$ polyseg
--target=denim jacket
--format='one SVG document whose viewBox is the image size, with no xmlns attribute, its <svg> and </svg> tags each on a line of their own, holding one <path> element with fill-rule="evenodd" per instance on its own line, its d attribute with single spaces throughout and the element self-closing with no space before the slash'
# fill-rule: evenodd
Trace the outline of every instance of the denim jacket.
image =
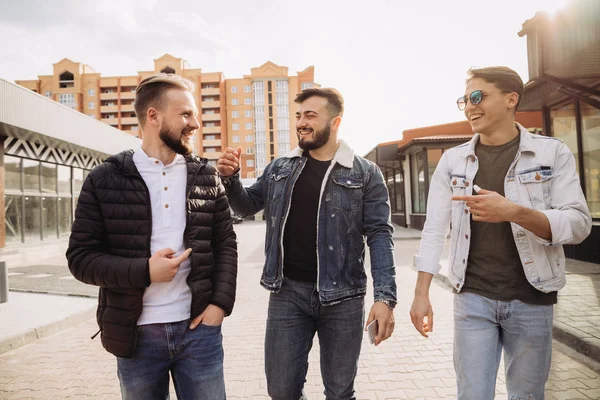
<svg viewBox="0 0 600 400">
<path fill-rule="evenodd" d="M 562 244 L 578 244 L 588 236 L 591 230 L 591 217 L 577 174 L 574 156 L 565 144 L 559 139 L 532 134 L 518 124 L 520 131 L 520 144 L 514 160 L 510 166 L 504 181 L 505 197 L 512 202 L 544 213 L 550 224 L 552 239 L 546 240 L 537 236 L 515 223 L 511 223 L 513 236 L 526 277 L 532 286 L 542 292 L 557 291 L 565 285 L 565 258 Z M 436 274 L 441 268 L 439 263 L 448 228 L 451 221 L 451 239 L 448 269 L 448 277 L 454 288 L 459 292 L 464 284 L 470 243 L 470 214 L 463 201 L 451 201 L 452 195 L 472 195 L 474 179 L 478 169 L 478 160 L 475 154 L 475 146 L 479 138 L 477 133 L 471 141 L 448 150 L 443 155 L 432 177 L 427 208 L 427 217 L 422 234 L 419 253 L 415 258 L 417 270 Z"/>
<path fill-rule="evenodd" d="M 317 217 L 317 288 L 322 305 L 331 305 L 349 298 L 365 296 L 367 279 L 364 268 L 365 254 L 365 237 L 370 250 L 371 272 L 374 283 L 374 300 L 389 300 L 396 303 L 396 289 L 392 234 L 393 230 L 390 219 L 390 204 L 387 189 L 381 172 L 375 164 L 355 154 L 347 144 L 340 140 L 340 145 L 323 179 Z M 242 186 L 238 173 L 223 180 L 231 206 L 236 213 L 243 217 L 264 210 L 267 227 L 265 245 L 265 264 L 260 283 L 267 289 L 276 292 L 280 290 L 283 278 L 283 242 L 284 230 L 291 203 L 293 188 L 307 161 L 301 149 L 297 148 L 286 155 L 271 162 L 253 185 L 247 188 Z"/>
</svg>

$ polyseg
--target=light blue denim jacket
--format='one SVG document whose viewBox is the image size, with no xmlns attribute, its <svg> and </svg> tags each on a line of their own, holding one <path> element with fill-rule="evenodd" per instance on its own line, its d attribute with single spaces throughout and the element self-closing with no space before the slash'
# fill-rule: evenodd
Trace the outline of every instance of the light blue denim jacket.
<svg viewBox="0 0 600 400">
<path fill-rule="evenodd" d="M 364 268 L 365 254 L 365 237 L 370 250 L 371 272 L 374 283 L 374 300 L 388 300 L 396 302 L 396 284 L 389 196 L 381 171 L 375 164 L 355 154 L 347 144 L 340 140 L 340 145 L 327 171 L 322 183 L 317 219 L 317 286 L 321 303 L 328 305 L 365 294 L 367 279 Z M 254 214 L 264 209 L 267 226 L 265 245 L 265 264 L 260 283 L 267 289 L 276 292 L 280 290 L 283 278 L 283 243 L 284 229 L 289 212 L 294 185 L 307 162 L 301 149 L 297 148 L 286 155 L 271 162 L 253 185 L 247 188 L 242 186 L 238 173 L 223 180 L 231 207 L 239 215 L 243 217 Z"/>
<path fill-rule="evenodd" d="M 526 277 L 532 286 L 543 293 L 561 289 L 565 284 L 565 258 L 562 244 L 578 244 L 588 236 L 591 230 L 591 216 L 580 183 L 573 154 L 560 139 L 532 134 L 519 124 L 520 144 L 514 160 L 510 166 L 504 181 L 505 197 L 512 202 L 544 213 L 550 224 L 552 239 L 546 240 L 537 236 L 515 223 L 511 223 L 513 236 Z M 440 259 L 446 236 L 451 222 L 451 239 L 448 269 L 448 279 L 459 292 L 464 283 L 470 244 L 470 214 L 463 201 L 451 201 L 452 195 L 473 195 L 473 181 L 478 170 L 478 160 L 475 154 L 475 146 L 480 137 L 477 133 L 470 142 L 445 151 L 431 179 L 427 210 L 427 214 L 418 255 L 414 258 L 417 270 L 436 274 L 440 269 Z"/>
</svg>

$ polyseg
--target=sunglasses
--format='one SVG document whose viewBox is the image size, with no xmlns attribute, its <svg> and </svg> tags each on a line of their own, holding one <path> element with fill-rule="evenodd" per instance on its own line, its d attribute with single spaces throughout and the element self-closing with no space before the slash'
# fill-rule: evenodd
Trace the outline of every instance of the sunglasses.
<svg viewBox="0 0 600 400">
<path fill-rule="evenodd" d="M 460 111 L 464 111 L 466 107 L 468 102 L 470 101 L 472 105 L 477 105 L 481 103 L 485 95 L 491 94 L 496 92 L 485 92 L 485 93 L 481 90 L 477 90 L 472 92 L 469 96 L 463 96 L 458 99 L 456 103 Z M 512 93 L 507 91 L 498 91 L 504 93 Z"/>
</svg>

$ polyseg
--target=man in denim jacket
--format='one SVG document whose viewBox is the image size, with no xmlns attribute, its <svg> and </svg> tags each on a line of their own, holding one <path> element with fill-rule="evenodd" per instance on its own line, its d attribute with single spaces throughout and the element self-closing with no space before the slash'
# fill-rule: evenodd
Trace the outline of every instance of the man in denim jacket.
<svg viewBox="0 0 600 400">
<path fill-rule="evenodd" d="M 246 189 L 241 184 L 239 174 L 241 149 L 228 148 L 220 157 L 217 165 L 233 210 L 242 217 L 264 210 L 267 227 L 265 246 L 265 265 L 260 284 L 272 292 L 270 296 L 265 344 L 265 364 L 268 392 L 272 399 L 281 400 L 300 399 L 308 367 L 307 361 L 315 332 L 318 332 L 321 354 L 321 370 L 327 399 L 355 399 L 353 387 L 362 340 L 366 286 L 364 236 L 369 247 L 375 299 L 367 323 L 377 319 L 378 329 L 375 345 L 390 337 L 394 328 L 393 309 L 396 303 L 396 286 L 389 198 L 382 174 L 376 165 L 355 154 L 346 143 L 337 138 L 343 112 L 343 98 L 335 89 L 306 89 L 297 96 L 296 124 L 299 147 L 268 165 L 255 184 Z"/>
<path fill-rule="evenodd" d="M 448 270 L 448 277 L 454 288 L 454 360 L 458 389 L 458 399 L 493 399 L 501 354 L 504 349 L 508 398 L 543 399 L 551 361 L 553 305 L 557 302 L 557 291 L 565 285 L 565 259 L 562 244 L 578 244 L 587 237 L 591 228 L 591 217 L 581 188 L 574 157 L 566 145 L 560 139 L 531 134 L 513 120 L 523 93 L 523 82 L 516 72 L 504 66 L 469 70 L 465 95 L 458 100 L 459 109 L 463 110 L 475 133 L 472 141 L 445 151 L 433 175 L 428 200 L 427 217 L 418 254 L 415 259 L 418 274 L 411 314 L 413 325 L 425 338 L 433 329 L 433 313 L 428 293 L 432 278 L 440 269 L 439 263 L 448 227 L 451 226 L 451 243 Z"/>
</svg>

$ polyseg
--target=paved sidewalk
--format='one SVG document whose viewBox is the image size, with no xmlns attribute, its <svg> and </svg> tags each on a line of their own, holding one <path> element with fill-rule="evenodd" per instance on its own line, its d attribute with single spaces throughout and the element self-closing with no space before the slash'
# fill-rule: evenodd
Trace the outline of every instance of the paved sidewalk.
<svg viewBox="0 0 600 400">
<path fill-rule="evenodd" d="M 456 398 L 452 354 L 452 294 L 442 285 L 433 285 L 431 291 L 436 313 L 435 331 L 430 339 L 421 338 L 411 325 L 408 315 L 416 274 L 408 262 L 415 250 L 415 240 L 396 241 L 396 257 L 403 264 L 397 268 L 399 302 L 396 313 L 396 330 L 391 339 L 377 347 L 371 346 L 365 336 L 356 385 L 358 399 L 424 399 L 428 400 Z M 0 399 L 120 399 L 115 358 L 103 349 L 98 339 L 89 340 L 98 328 L 91 317 L 82 323 L 51 336 L 43 337 L 33 343 L 0 355 Z M 244 223 L 236 227 L 240 240 L 240 260 L 238 286 L 238 297 L 233 315 L 227 318 L 223 329 L 225 353 L 225 376 L 229 399 L 268 399 L 263 368 L 264 363 L 263 346 L 268 294 L 258 283 L 262 267 L 264 223 Z M 547 388 L 547 399 L 600 399 L 600 364 L 579 360 L 583 357 L 556 342 L 552 368 Z M 318 343 L 316 339 L 311 353 L 306 388 L 310 400 L 324 399 L 319 368 Z M 507 399 L 502 366 L 498 378 L 497 399 Z M 367 304 L 371 302 L 372 296 L 369 292 Z"/>
</svg>

